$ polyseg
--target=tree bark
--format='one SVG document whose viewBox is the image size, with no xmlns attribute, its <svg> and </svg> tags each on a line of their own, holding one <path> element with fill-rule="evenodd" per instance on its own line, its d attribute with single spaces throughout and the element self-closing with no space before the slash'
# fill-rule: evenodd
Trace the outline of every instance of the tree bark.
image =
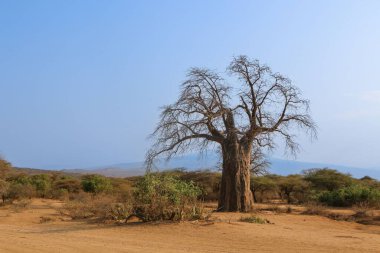
<svg viewBox="0 0 380 253">
<path fill-rule="evenodd" d="M 236 211 L 247 212 L 252 209 L 253 201 L 253 195 L 250 188 L 250 173 L 251 151 L 249 147 L 243 147 L 236 141 L 228 141 L 222 145 L 223 167 L 219 201 L 218 206 L 218 211 L 225 211 L 234 212 Z"/>
</svg>

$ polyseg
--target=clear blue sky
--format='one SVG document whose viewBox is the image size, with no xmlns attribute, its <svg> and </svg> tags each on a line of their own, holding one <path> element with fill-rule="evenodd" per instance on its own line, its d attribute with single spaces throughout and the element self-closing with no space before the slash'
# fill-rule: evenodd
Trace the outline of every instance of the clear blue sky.
<svg viewBox="0 0 380 253">
<path fill-rule="evenodd" d="M 274 70 L 289 76 L 311 101 L 312 114 L 319 126 L 319 139 L 311 143 L 304 137 L 299 138 L 303 148 L 298 160 L 380 168 L 380 1 L 215 1 L 49 1 L 24 1 L 2 0 L 0 6 L 0 153 L 15 165 L 44 168 L 87 167 L 142 160 L 149 145 L 147 138 L 157 121 L 160 106 L 173 102 L 177 98 L 179 84 L 184 80 L 186 70 L 192 66 L 204 66 L 223 71 L 233 55 L 246 54 L 270 65 Z M 282 157 L 282 151 L 277 151 L 272 155 Z"/>
</svg>

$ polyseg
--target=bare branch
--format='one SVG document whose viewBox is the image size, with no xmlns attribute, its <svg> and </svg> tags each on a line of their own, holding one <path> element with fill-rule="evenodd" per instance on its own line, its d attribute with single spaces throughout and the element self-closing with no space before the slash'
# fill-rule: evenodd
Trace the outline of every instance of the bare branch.
<svg viewBox="0 0 380 253">
<path fill-rule="evenodd" d="M 241 88 L 238 94 L 233 94 L 231 88 L 225 84 L 224 79 L 214 72 L 203 68 L 193 68 L 188 72 L 187 79 L 181 86 L 181 94 L 176 102 L 163 108 L 160 121 L 152 136 L 156 141 L 147 155 L 148 164 L 159 156 L 170 158 L 174 155 L 193 150 L 206 150 L 212 143 L 223 146 L 233 141 L 238 140 L 240 146 L 247 150 L 259 152 L 263 149 L 272 149 L 276 146 L 274 140 L 276 135 L 283 138 L 286 144 L 286 149 L 295 154 L 298 150 L 299 146 L 296 141 L 296 130 L 304 130 L 312 136 L 316 136 L 316 125 L 309 113 L 309 101 L 302 98 L 300 90 L 292 84 L 291 80 L 278 73 L 273 73 L 269 67 L 261 64 L 258 60 L 252 60 L 245 56 L 239 56 L 234 58 L 227 70 L 229 74 L 235 76 L 241 83 Z M 233 95 L 237 96 L 239 100 L 237 105 L 231 106 L 229 97 Z M 253 152 L 250 156 L 254 159 L 260 159 Z"/>
<path fill-rule="evenodd" d="M 240 99 L 242 103 L 235 107 L 241 109 L 246 113 L 247 117 L 246 126 L 241 127 L 247 130 L 241 139 L 248 139 L 252 141 L 256 139 L 260 139 L 260 145 L 274 147 L 271 136 L 277 134 L 283 138 L 287 144 L 286 147 L 293 153 L 297 153 L 298 147 L 295 141 L 295 135 L 290 133 L 296 128 L 306 130 L 312 137 L 316 137 L 316 125 L 309 114 L 309 101 L 301 98 L 301 93 L 298 88 L 292 85 L 291 80 L 278 73 L 273 73 L 269 67 L 265 65 L 261 65 L 258 60 L 251 60 L 244 56 L 240 56 L 234 58 L 228 69 L 230 74 L 237 76 L 239 80 L 243 81 L 246 85 L 243 88 L 240 95 Z M 249 103 L 250 108 L 247 108 Z"/>
</svg>

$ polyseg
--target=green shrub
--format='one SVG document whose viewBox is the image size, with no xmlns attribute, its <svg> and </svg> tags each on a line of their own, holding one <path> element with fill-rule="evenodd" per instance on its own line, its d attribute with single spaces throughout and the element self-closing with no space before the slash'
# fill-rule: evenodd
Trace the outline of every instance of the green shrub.
<svg viewBox="0 0 380 253">
<path fill-rule="evenodd" d="M 119 192 L 111 194 L 91 194 L 83 192 L 73 195 L 74 198 L 68 201 L 63 207 L 62 212 L 74 219 L 95 218 L 102 220 L 112 220 L 120 222 L 125 222 L 131 217 L 135 216 L 144 221 L 195 219 L 202 218 L 203 211 L 197 199 L 201 191 L 194 183 L 181 180 L 173 175 L 163 174 L 155 175 L 149 174 L 136 181 L 133 195 L 121 202 Z M 102 177 L 94 176 L 85 176 L 82 181 L 83 188 L 90 192 L 96 192 L 94 185 L 98 184 Z M 125 185 L 125 191 L 129 191 L 131 185 L 125 181 L 116 180 L 112 182 L 116 185 Z"/>
<path fill-rule="evenodd" d="M 52 181 L 50 176 L 46 174 L 37 174 L 39 175 L 34 175 L 30 177 L 30 184 L 34 186 L 38 197 L 45 197 L 49 194 L 51 193 L 51 187 Z"/>
<path fill-rule="evenodd" d="M 332 169 L 325 168 L 323 169 L 312 169 L 304 171 L 304 179 L 312 184 L 312 187 L 318 190 L 324 190 L 331 191 L 335 190 L 351 185 L 353 182 L 353 178 L 348 174 L 344 174 Z"/>
<path fill-rule="evenodd" d="M 179 178 L 188 182 L 192 182 L 201 189 L 200 199 L 207 201 L 217 201 L 219 196 L 221 176 L 221 174 L 219 173 L 214 172 L 205 170 L 206 171 L 187 171 L 189 172 L 183 171 L 179 176 Z"/>
<path fill-rule="evenodd" d="M 31 198 L 35 196 L 36 196 L 36 191 L 35 187 L 31 184 L 31 180 L 30 177 L 25 174 L 21 173 L 22 174 L 16 174 L 12 176 L 7 178 L 7 181 L 8 185 L 7 190 L 5 194 L 3 194 L 3 200 L 9 200 L 11 203 L 15 200 L 17 200 L 25 198 Z"/>
<path fill-rule="evenodd" d="M 31 183 L 31 178 L 27 175 L 23 173 L 22 173 L 11 176 L 6 180 L 8 181 L 12 184 L 26 185 L 30 185 Z"/>
<path fill-rule="evenodd" d="M 368 176 L 364 176 L 366 177 L 362 177 L 361 179 L 357 180 L 357 183 L 370 187 L 379 189 L 380 191 L 380 182 L 375 179 L 372 178 Z"/>
<path fill-rule="evenodd" d="M 320 193 L 319 197 L 319 201 L 327 204 L 333 206 L 340 206 L 344 207 L 356 205 L 365 203 L 369 206 L 380 206 L 380 189 L 373 188 L 363 185 L 355 184 L 332 191 L 327 191 Z"/>
<path fill-rule="evenodd" d="M 201 194 L 199 195 L 199 199 L 209 201 L 218 201 L 219 192 L 221 177 L 221 173 L 215 172 L 210 171 L 210 170 L 188 171 L 182 168 L 178 168 L 176 169 L 168 170 L 161 172 L 153 173 L 151 174 L 158 175 L 169 175 L 177 178 L 184 181 L 188 182 L 192 182 L 201 189 Z"/>
<path fill-rule="evenodd" d="M 112 190 L 112 185 L 110 179 L 99 175 L 85 175 L 87 176 L 83 176 L 82 181 L 81 183 L 84 191 L 98 194 L 99 193 L 108 192 Z"/>
<path fill-rule="evenodd" d="M 134 194 L 134 207 L 135 213 L 146 221 L 161 220 L 175 220 L 190 219 L 199 216 L 200 209 L 198 205 L 197 198 L 201 193 L 201 189 L 191 182 L 183 181 L 171 175 L 158 175 L 148 174 L 142 178 L 137 182 Z"/>
</svg>

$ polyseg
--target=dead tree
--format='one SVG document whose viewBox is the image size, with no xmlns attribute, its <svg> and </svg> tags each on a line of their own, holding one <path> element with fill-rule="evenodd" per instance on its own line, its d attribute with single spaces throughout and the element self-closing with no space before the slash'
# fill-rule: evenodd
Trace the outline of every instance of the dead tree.
<svg viewBox="0 0 380 253">
<path fill-rule="evenodd" d="M 253 203 L 252 193 L 250 189 L 250 175 L 256 160 L 262 148 L 274 149 L 276 136 L 282 137 L 285 142 L 287 149 L 294 153 L 298 152 L 298 145 L 295 140 L 295 130 L 304 130 L 311 135 L 316 136 L 316 126 L 309 113 L 309 101 L 302 98 L 299 89 L 293 85 L 289 79 L 278 73 L 273 73 L 269 67 L 261 64 L 256 60 L 251 60 L 245 56 L 240 56 L 233 59 L 226 72 L 236 78 L 240 85 L 240 89 L 236 90 L 227 84 L 225 80 L 218 74 L 210 70 L 202 68 L 191 68 L 187 76 L 187 80 L 181 86 L 181 93 L 177 101 L 170 105 L 163 107 L 159 123 L 152 136 L 156 141 L 147 154 L 147 165 L 150 166 L 156 158 L 161 157 L 168 159 L 176 155 L 190 151 L 201 151 L 212 148 L 220 148 L 222 161 L 222 175 L 218 211 L 249 211 Z"/>
</svg>

